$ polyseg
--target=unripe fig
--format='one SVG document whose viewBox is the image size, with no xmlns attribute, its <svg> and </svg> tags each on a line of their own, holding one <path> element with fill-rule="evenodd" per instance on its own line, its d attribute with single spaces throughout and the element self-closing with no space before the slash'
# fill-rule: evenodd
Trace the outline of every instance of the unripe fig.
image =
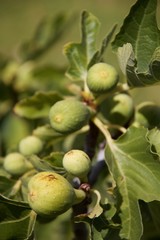
<svg viewBox="0 0 160 240">
<path fill-rule="evenodd" d="M 80 150 L 73 149 L 65 154 L 63 158 L 63 166 L 66 170 L 68 173 L 72 175 L 81 178 L 79 179 L 84 179 L 88 174 L 91 168 L 91 161 L 89 157 L 84 151 Z"/>
<path fill-rule="evenodd" d="M 105 104 L 105 105 L 103 104 L 102 112 L 106 119 L 110 121 L 110 123 L 115 124 L 117 124 L 123 126 L 130 120 L 133 115 L 134 111 L 134 105 L 133 100 L 131 96 L 125 93 L 118 93 L 106 99 Z"/>
<path fill-rule="evenodd" d="M 159 127 L 160 125 L 160 106 L 159 106 L 152 102 L 144 102 L 140 104 L 137 107 L 135 115 L 135 120 L 133 124 L 138 126 L 140 125 L 148 128 Z"/>
<path fill-rule="evenodd" d="M 19 150 L 23 155 L 27 155 L 38 154 L 43 148 L 43 144 L 42 140 L 35 136 L 28 136 L 24 138 L 20 141 L 19 146 Z"/>
<path fill-rule="evenodd" d="M 70 183 L 62 176 L 56 173 L 52 172 L 39 172 L 31 178 L 28 184 L 28 201 L 32 209 L 38 214 L 44 217 L 49 218 L 53 218 L 63 213 L 69 209 L 70 208 L 71 208 L 74 203 L 76 196 L 74 190 L 74 189 Z"/>
<path fill-rule="evenodd" d="M 104 93 L 111 90 L 117 85 L 118 81 L 118 73 L 115 68 L 111 65 L 104 63 L 96 63 L 89 69 L 87 77 L 87 84 L 90 90 L 94 93 Z"/>
<path fill-rule="evenodd" d="M 23 155 L 17 152 L 12 152 L 14 153 L 9 153 L 4 159 L 4 169 L 9 173 L 12 175 L 21 175 L 23 174 L 32 168 L 33 168 L 32 164 L 27 160 L 26 159 Z"/>
<path fill-rule="evenodd" d="M 51 108 L 49 113 L 49 117 L 50 123 L 54 130 L 58 131 L 57 132 L 65 134 L 73 132 L 80 129 L 81 128 L 87 123 L 90 116 L 90 112 L 86 105 L 79 101 L 78 100 L 66 99 L 67 100 L 62 100 L 55 103 Z"/>
</svg>

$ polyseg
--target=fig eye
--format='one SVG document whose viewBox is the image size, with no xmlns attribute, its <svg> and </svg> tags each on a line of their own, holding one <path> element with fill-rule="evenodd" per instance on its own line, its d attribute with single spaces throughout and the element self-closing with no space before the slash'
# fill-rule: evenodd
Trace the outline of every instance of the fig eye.
<svg viewBox="0 0 160 240">
<path fill-rule="evenodd" d="M 118 81 L 118 73 L 115 68 L 111 65 L 104 63 L 95 63 L 88 71 L 87 80 L 87 84 L 90 90 L 94 93 L 104 93 L 110 91 L 117 85 Z"/>
</svg>

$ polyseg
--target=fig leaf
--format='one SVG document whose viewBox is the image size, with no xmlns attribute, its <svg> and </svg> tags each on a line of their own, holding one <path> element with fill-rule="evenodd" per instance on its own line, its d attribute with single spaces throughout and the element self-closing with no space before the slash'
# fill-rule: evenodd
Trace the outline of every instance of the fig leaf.
<svg viewBox="0 0 160 240">
<path fill-rule="evenodd" d="M 71 79 L 76 80 L 85 80 L 87 72 L 88 65 L 89 63 L 96 51 L 95 44 L 96 46 L 96 39 L 97 33 L 99 29 L 100 24 L 98 20 L 95 16 L 90 13 L 86 11 L 83 11 L 82 14 L 81 24 L 82 38 L 81 43 L 69 43 L 64 46 L 64 53 L 67 57 L 70 63 L 70 66 L 67 72 L 67 76 Z"/>
<path fill-rule="evenodd" d="M 143 232 L 142 221 L 140 211 L 140 207 L 138 201 L 141 200 L 146 202 L 150 202 L 155 200 L 160 201 L 160 177 L 159 173 L 160 169 L 160 162 L 150 150 L 150 145 L 146 137 L 147 129 L 141 128 L 130 127 L 125 134 L 121 135 L 121 137 L 117 140 L 113 140 L 109 141 L 105 151 L 106 161 L 110 170 L 110 172 L 115 180 L 118 190 L 122 197 L 120 209 L 121 211 L 120 215 L 122 223 L 122 228 L 120 232 L 121 238 L 125 239 L 134 240 L 140 240 Z"/>
<path fill-rule="evenodd" d="M 48 117 L 48 114 L 51 106 L 56 102 L 63 99 L 62 98 L 58 93 L 57 93 L 53 91 L 48 92 L 38 91 L 40 92 L 36 92 L 33 96 L 25 98 L 21 100 L 15 105 L 14 109 L 15 113 L 19 115 L 20 116 L 25 117 L 29 119 L 35 119 L 44 117 Z"/>
</svg>

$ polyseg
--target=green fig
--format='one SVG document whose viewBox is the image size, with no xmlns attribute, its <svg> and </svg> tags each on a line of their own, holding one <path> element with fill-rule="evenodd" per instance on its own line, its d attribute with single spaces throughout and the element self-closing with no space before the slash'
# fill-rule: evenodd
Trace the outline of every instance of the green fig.
<svg viewBox="0 0 160 240">
<path fill-rule="evenodd" d="M 111 65 L 104 63 L 96 63 L 88 70 L 87 79 L 87 84 L 90 90 L 94 93 L 103 93 L 107 92 L 111 90 L 117 85 L 118 81 L 118 73 L 115 68 Z"/>
<path fill-rule="evenodd" d="M 74 189 L 67 179 L 66 179 L 62 176 L 61 175 L 54 172 L 39 172 L 31 178 L 28 184 L 28 201 L 31 208 L 39 215 L 46 218 L 53 218 L 65 212 L 71 208 L 73 204 L 77 203 L 77 195 L 82 201 L 85 197 L 85 193 L 83 191 L 83 197 L 82 194 L 82 190 L 80 190 L 81 192 L 75 193 Z"/>
<path fill-rule="evenodd" d="M 51 108 L 49 113 L 49 117 L 50 123 L 54 130 L 55 130 L 60 133 L 65 134 L 71 133 L 83 127 L 88 121 L 90 116 L 90 112 L 86 105 L 83 103 L 77 100 L 71 99 L 65 99 L 67 100 L 62 100 L 55 103 Z"/>
<path fill-rule="evenodd" d="M 118 93 L 114 95 L 113 95 L 106 99 L 106 100 L 102 105 L 102 106 L 101 110 L 104 116 L 110 123 L 119 125 L 124 126 L 132 117 L 134 113 L 134 105 L 133 100 L 131 96 L 125 93 Z"/>
<path fill-rule="evenodd" d="M 148 102 L 148 101 L 139 104 L 136 109 L 135 115 L 135 119 L 133 124 L 135 125 L 142 126 L 146 127 L 150 129 L 154 127 L 159 127 L 160 125 L 160 106 L 159 106 L 152 102 Z"/>
<path fill-rule="evenodd" d="M 4 163 L 3 164 L 5 170 L 12 175 L 14 175 L 18 176 L 23 174 L 29 170 L 33 168 L 32 164 L 21 154 L 17 152 L 11 152 L 13 153 L 9 153 L 4 159 Z"/>
<path fill-rule="evenodd" d="M 81 150 L 73 149 L 65 154 L 63 158 L 63 166 L 68 173 L 76 177 L 78 177 L 84 179 L 88 174 L 91 168 L 91 161 L 89 157 L 85 152 Z"/>
<path fill-rule="evenodd" d="M 42 140 L 35 136 L 28 136 L 24 138 L 20 141 L 19 146 L 19 151 L 24 155 L 29 155 L 36 154 L 40 153 L 43 148 L 43 144 Z"/>
</svg>

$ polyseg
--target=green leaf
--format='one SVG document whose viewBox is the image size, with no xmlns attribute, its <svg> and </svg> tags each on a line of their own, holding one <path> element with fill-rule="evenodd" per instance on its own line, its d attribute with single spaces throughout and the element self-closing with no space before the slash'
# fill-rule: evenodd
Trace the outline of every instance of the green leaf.
<svg viewBox="0 0 160 240">
<path fill-rule="evenodd" d="M 122 26 L 119 33 L 116 35 L 115 39 L 112 44 L 113 48 L 122 47 L 123 45 L 124 44 L 129 43 L 132 45 L 135 56 L 137 60 L 137 65 L 138 71 L 139 73 L 143 73 L 147 71 L 150 62 L 153 54 L 156 48 L 160 46 L 160 32 L 157 26 L 156 16 L 157 0 L 138 0 L 135 5 L 131 8 L 130 12 L 127 17 L 126 17 Z"/>
<path fill-rule="evenodd" d="M 8 178 L 4 176 L 0 176 L 0 193 L 7 197 L 9 196 L 11 191 L 12 191 L 12 187 L 13 187 L 16 181 L 11 179 L 8 179 Z"/>
<path fill-rule="evenodd" d="M 65 30 L 68 29 L 68 25 L 70 21 L 68 21 L 67 16 L 61 13 L 57 15 L 57 16 L 50 19 L 44 18 L 39 24 L 31 40 L 22 44 L 20 48 L 20 53 L 23 60 L 25 61 L 38 58 L 59 40 Z"/>
<path fill-rule="evenodd" d="M 150 144 L 152 148 L 151 149 L 153 152 L 154 153 L 158 154 L 159 158 L 160 156 L 160 130 L 157 128 L 155 128 L 151 130 L 147 133 L 147 137 Z"/>
<path fill-rule="evenodd" d="M 68 211 L 60 215 L 53 220 L 48 222 L 38 221 L 36 222 L 35 229 L 35 239 L 40 240 L 69 240 L 74 239 L 74 235 L 73 224 L 71 220 L 72 218 L 72 211 Z"/>
<path fill-rule="evenodd" d="M 63 168 L 62 160 L 63 160 L 64 153 L 62 152 L 51 152 L 50 155 L 44 157 L 43 160 L 50 164 L 51 166 L 59 168 Z"/>
<path fill-rule="evenodd" d="M 25 137 L 31 133 L 31 126 L 30 126 L 28 121 L 25 120 L 27 119 L 23 119 L 16 115 L 11 112 L 11 113 L 7 115 L 1 125 L 1 130 L 3 141 L 3 143 L 7 151 L 16 151 L 20 140 Z"/>
<path fill-rule="evenodd" d="M 36 92 L 33 96 L 23 99 L 16 104 L 14 108 L 15 113 L 16 113 L 20 116 L 22 116 L 31 119 L 35 119 L 39 118 L 48 117 L 48 114 L 51 106 L 55 103 L 60 100 L 62 100 L 62 97 L 57 93 L 53 91 L 46 92 L 38 91 L 40 92 Z"/>
<path fill-rule="evenodd" d="M 150 66 L 150 71 L 152 75 L 154 78 L 155 79 L 159 81 L 160 81 L 160 70 L 159 72 L 160 66 L 160 47 L 157 47 L 154 52 L 152 57 L 151 62 L 149 68 Z"/>
<path fill-rule="evenodd" d="M 64 95 L 69 94 L 69 87 L 70 81 L 65 75 L 66 68 L 59 67 L 55 66 L 53 66 L 50 64 L 44 64 L 46 65 L 39 66 L 34 69 L 32 75 L 33 73 L 34 82 L 34 86 L 37 86 L 37 89 L 42 89 L 46 91 L 50 90 L 51 89 L 55 89 L 53 90 L 63 94 Z"/>
<path fill-rule="evenodd" d="M 49 165 L 50 164 L 46 162 L 42 159 L 35 155 L 33 155 L 29 157 L 29 161 L 31 162 L 35 169 L 37 169 L 39 171 L 52 171 L 52 167 Z"/>
<path fill-rule="evenodd" d="M 145 72 L 138 72 L 137 67 L 137 59 L 135 58 L 135 54 L 134 54 L 132 45 L 129 43 L 125 44 L 124 43 L 123 47 L 119 47 L 117 53 L 118 58 L 121 70 L 127 77 L 127 81 L 130 87 L 142 87 L 152 85 L 156 83 L 159 83 L 160 80 L 159 73 L 160 62 L 159 57 L 159 48 L 157 48 L 154 52 L 149 65 L 148 66 L 148 70 Z"/>
<path fill-rule="evenodd" d="M 107 145 L 105 154 L 107 163 L 111 174 L 112 174 L 122 198 L 122 202 L 120 207 L 121 213 L 120 215 L 122 223 L 122 228 L 120 232 L 121 239 L 135 240 L 139 240 L 142 236 L 143 228 L 140 210 L 138 200 L 142 200 L 146 202 L 150 202 L 156 200 L 160 201 L 160 164 L 159 160 L 154 157 L 150 150 L 150 145 L 146 138 L 147 129 L 143 128 L 138 128 L 132 127 L 117 140 L 110 140 Z"/>
<path fill-rule="evenodd" d="M 118 25 L 114 25 L 110 32 L 109 32 L 102 42 L 101 47 L 94 55 L 90 62 L 89 67 L 90 67 L 94 64 L 102 61 L 104 53 L 109 44 L 114 33 L 117 26 Z"/>
<path fill-rule="evenodd" d="M 86 11 L 85 10 L 82 14 L 81 31 L 82 29 L 82 38 L 81 43 L 69 43 L 64 46 L 64 53 L 67 57 L 70 63 L 70 66 L 67 72 L 67 75 L 70 79 L 75 80 L 85 80 L 86 78 L 87 71 L 88 65 L 89 63 L 96 51 L 95 44 L 96 46 L 96 38 L 100 23 L 96 17 L 90 13 Z"/>
<path fill-rule="evenodd" d="M 33 227 L 35 223 L 36 215 L 29 207 L 28 204 L 21 202 L 11 200 L 0 195 L 0 210 L 1 214 L 0 219 L 0 239 L 6 240 L 13 239 L 18 239 L 16 240 L 25 239 L 29 239 L 33 231 Z"/>
<path fill-rule="evenodd" d="M 59 139 L 64 138 L 64 135 L 61 134 L 57 132 L 48 124 L 40 126 L 39 126 L 33 130 L 33 135 L 34 135 L 45 141 L 53 140 L 52 141 L 52 143 L 55 139 L 55 141 Z"/>
</svg>

